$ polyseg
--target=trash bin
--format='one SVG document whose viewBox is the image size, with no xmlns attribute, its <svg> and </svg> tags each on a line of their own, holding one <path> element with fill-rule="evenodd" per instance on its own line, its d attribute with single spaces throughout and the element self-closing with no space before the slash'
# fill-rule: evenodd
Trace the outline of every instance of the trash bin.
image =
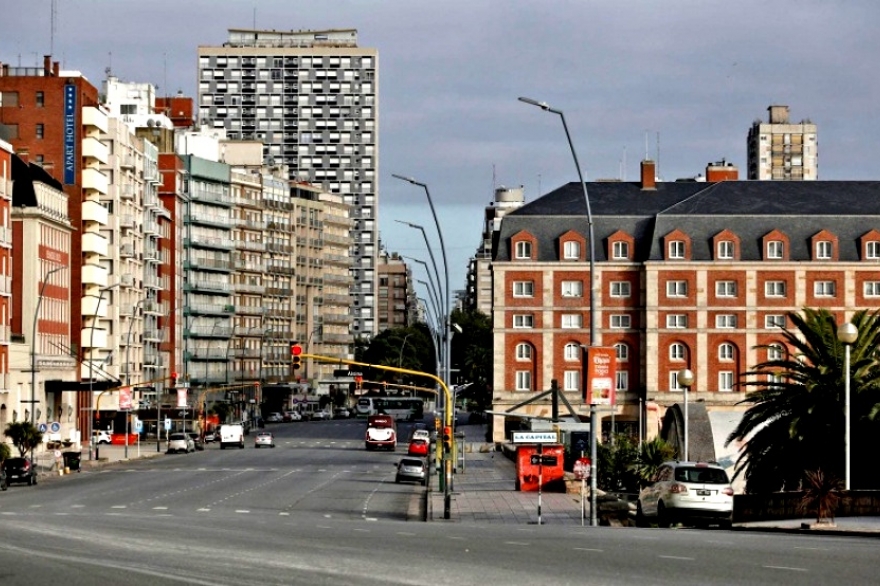
<svg viewBox="0 0 880 586">
<path fill-rule="evenodd" d="M 80 452 L 71 451 L 67 451 L 62 454 L 63 457 L 64 467 L 72 471 L 80 471 L 81 456 Z"/>
</svg>

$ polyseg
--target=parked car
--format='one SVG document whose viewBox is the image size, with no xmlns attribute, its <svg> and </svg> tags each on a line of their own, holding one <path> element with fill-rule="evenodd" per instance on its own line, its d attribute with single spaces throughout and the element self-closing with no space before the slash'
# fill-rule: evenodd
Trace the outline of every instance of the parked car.
<svg viewBox="0 0 880 586">
<path fill-rule="evenodd" d="M 414 439 L 410 441 L 408 449 L 408 455 L 415 456 L 427 456 L 429 451 L 429 444 L 427 440 L 421 439 Z"/>
<path fill-rule="evenodd" d="M 194 449 L 198 451 L 204 451 L 204 443 L 202 439 L 199 434 L 200 433 L 194 432 L 189 432 L 188 434 L 193 441 L 194 445 Z"/>
<path fill-rule="evenodd" d="M 259 448 L 263 446 L 274 448 L 275 446 L 274 437 L 272 433 L 263 431 L 256 434 L 255 441 L 255 448 Z"/>
<path fill-rule="evenodd" d="M 289 417 L 289 421 L 301 421 L 303 418 L 299 411 L 293 410 L 285 413 L 285 417 Z"/>
<path fill-rule="evenodd" d="M 194 443 L 191 437 L 185 433 L 181 432 L 176 432 L 169 435 L 166 453 L 169 454 L 182 452 L 187 453 L 194 452 L 196 448 Z"/>
<path fill-rule="evenodd" d="M 421 459 L 411 458 L 402 458 L 396 466 L 397 470 L 395 480 L 396 484 L 405 481 L 416 481 L 426 486 L 427 481 L 427 465 L 425 461 Z"/>
<path fill-rule="evenodd" d="M 346 408 L 338 408 L 334 410 L 334 418 L 339 419 L 345 419 L 350 417 L 350 411 Z"/>
<path fill-rule="evenodd" d="M 25 483 L 28 485 L 37 485 L 37 472 L 28 459 L 23 457 L 14 457 L 8 458 L 3 462 L 3 469 L 6 475 L 6 481 L 7 485 L 15 483 Z"/>
<path fill-rule="evenodd" d="M 662 527 L 668 527 L 679 522 L 692 522 L 699 525 L 715 523 L 724 528 L 729 528 L 732 522 L 733 502 L 733 492 L 726 470 L 718 464 L 702 462 L 670 461 L 661 465 L 652 484 L 641 490 L 637 503 L 636 521 L 638 525 L 644 526 L 652 519 L 656 519 L 657 524 Z"/>
<path fill-rule="evenodd" d="M 324 410 L 320 410 L 314 412 L 311 417 L 312 420 L 327 420 L 332 419 L 332 414 L 329 412 Z"/>
<path fill-rule="evenodd" d="M 284 421 L 284 418 L 282 414 L 277 412 L 271 412 L 266 418 L 266 423 L 279 423 Z"/>
<path fill-rule="evenodd" d="M 93 439 L 93 443 L 98 444 L 111 444 L 111 438 L 110 434 L 106 431 L 102 430 L 93 430 L 92 435 Z"/>
<path fill-rule="evenodd" d="M 214 442 L 216 438 L 215 434 L 215 430 L 205 432 L 204 441 L 206 443 L 210 443 Z"/>
</svg>

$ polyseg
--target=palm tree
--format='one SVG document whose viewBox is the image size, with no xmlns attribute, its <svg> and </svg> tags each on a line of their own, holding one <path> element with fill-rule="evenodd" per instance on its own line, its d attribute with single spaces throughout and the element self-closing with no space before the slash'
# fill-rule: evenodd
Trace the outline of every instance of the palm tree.
<svg viewBox="0 0 880 586">
<path fill-rule="evenodd" d="M 780 344 L 769 344 L 758 347 L 772 353 L 783 347 L 788 352 L 760 363 L 744 375 L 741 385 L 750 391 L 741 404 L 750 405 L 741 421 L 727 439 L 727 443 L 745 442 L 736 465 L 735 476 L 744 475 L 747 492 L 765 492 L 801 489 L 805 478 L 805 471 L 821 469 L 831 476 L 842 477 L 844 470 L 844 344 L 838 340 L 836 318 L 827 310 L 806 308 L 803 313 L 789 312 L 788 317 L 794 327 L 782 331 Z M 880 311 L 868 312 L 863 310 L 856 313 L 851 321 L 859 330 L 858 338 L 851 348 L 852 430 L 853 444 L 853 485 L 877 486 L 876 466 L 858 466 L 859 454 L 870 455 L 870 443 L 856 440 L 876 432 L 877 425 L 870 416 L 877 407 L 880 387 L 880 368 L 877 361 L 880 338 Z"/>
</svg>

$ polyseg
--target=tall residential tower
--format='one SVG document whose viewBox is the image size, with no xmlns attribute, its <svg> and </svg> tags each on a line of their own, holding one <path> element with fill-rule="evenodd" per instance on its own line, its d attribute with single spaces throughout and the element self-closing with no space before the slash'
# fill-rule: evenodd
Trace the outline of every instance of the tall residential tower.
<svg viewBox="0 0 880 586">
<path fill-rule="evenodd" d="M 768 122 L 755 121 L 748 132 L 748 180 L 777 180 L 792 181 L 809 180 L 813 181 L 818 179 L 818 147 L 817 126 L 807 119 L 793 124 L 789 119 L 789 107 L 784 105 L 770 105 L 768 109 L 769 115 Z"/>
<path fill-rule="evenodd" d="M 352 228 L 351 269 L 353 284 L 351 291 L 352 327 L 354 336 L 372 336 L 377 330 L 377 289 L 376 264 L 378 243 L 378 50 L 358 47 L 356 30 L 298 31 L 274 31 L 229 29 L 227 42 L 221 47 L 199 47 L 198 123 L 202 126 L 226 130 L 228 139 L 260 140 L 263 144 L 264 163 L 270 165 L 285 164 L 291 180 L 317 184 L 330 193 L 341 195 L 351 209 Z"/>
</svg>

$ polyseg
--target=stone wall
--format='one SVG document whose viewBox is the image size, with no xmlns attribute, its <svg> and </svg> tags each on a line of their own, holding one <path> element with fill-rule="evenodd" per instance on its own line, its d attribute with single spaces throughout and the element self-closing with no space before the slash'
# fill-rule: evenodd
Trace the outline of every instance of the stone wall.
<svg viewBox="0 0 880 586">
<path fill-rule="evenodd" d="M 734 496 L 734 523 L 784 519 L 810 518 L 815 516 L 815 510 L 801 510 L 800 505 L 802 493 L 798 492 L 779 492 L 766 495 L 748 494 Z M 874 490 L 858 490 L 848 492 L 848 498 L 844 498 L 834 513 L 834 517 L 869 516 L 880 516 L 880 491 Z"/>
</svg>

